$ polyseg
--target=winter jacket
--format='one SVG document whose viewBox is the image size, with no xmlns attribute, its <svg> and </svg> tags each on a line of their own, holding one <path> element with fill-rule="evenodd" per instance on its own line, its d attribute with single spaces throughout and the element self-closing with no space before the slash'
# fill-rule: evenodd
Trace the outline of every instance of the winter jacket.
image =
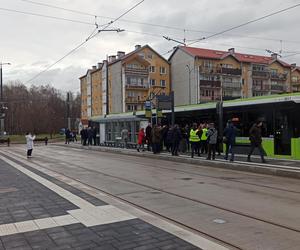
<svg viewBox="0 0 300 250">
<path fill-rule="evenodd" d="M 224 135 L 226 139 L 226 143 L 232 145 L 234 145 L 236 141 L 236 134 L 237 130 L 236 127 L 231 124 L 226 127 L 224 131 Z"/>
<path fill-rule="evenodd" d="M 262 137 L 261 133 L 262 135 L 261 127 L 258 127 L 255 123 L 251 128 L 249 132 L 249 135 L 250 133 L 249 139 L 253 144 L 258 145 L 262 143 Z"/>
<path fill-rule="evenodd" d="M 157 127 L 154 127 L 151 132 L 152 132 L 152 136 L 151 137 L 152 143 L 158 144 L 161 143 L 161 128 Z"/>
<path fill-rule="evenodd" d="M 182 138 L 182 135 L 180 129 L 178 127 L 176 128 L 177 127 L 173 128 L 172 139 L 172 143 L 179 143 Z"/>
<path fill-rule="evenodd" d="M 140 130 L 138 134 L 138 144 L 141 145 L 143 144 L 145 139 L 145 135 L 144 130 Z"/>
<path fill-rule="evenodd" d="M 210 128 L 207 133 L 206 136 L 207 134 L 207 142 L 210 144 L 215 144 L 217 143 L 218 135 L 218 131 L 214 128 Z"/>
<path fill-rule="evenodd" d="M 31 135 L 30 133 L 29 135 L 27 135 L 25 136 L 26 140 L 27 148 L 28 150 L 33 149 L 34 144 L 33 141 L 34 141 L 36 137 Z"/>
</svg>

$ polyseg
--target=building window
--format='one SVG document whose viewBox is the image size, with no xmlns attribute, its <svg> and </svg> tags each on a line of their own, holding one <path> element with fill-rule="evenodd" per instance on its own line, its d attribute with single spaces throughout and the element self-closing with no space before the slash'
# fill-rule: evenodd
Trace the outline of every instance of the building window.
<svg viewBox="0 0 300 250">
<path fill-rule="evenodd" d="M 166 80 L 160 80 L 160 86 L 162 87 L 166 87 Z"/>
<path fill-rule="evenodd" d="M 160 67 L 160 74 L 166 74 L 166 68 L 164 67 Z"/>
<path fill-rule="evenodd" d="M 150 79 L 150 82 L 151 86 L 155 86 L 156 84 L 156 80 L 154 79 Z"/>
<path fill-rule="evenodd" d="M 153 54 L 149 53 L 147 56 L 148 59 L 152 59 L 153 58 Z"/>
<path fill-rule="evenodd" d="M 208 60 L 205 60 L 204 63 L 204 67 L 207 68 L 213 68 L 213 62 Z"/>
<path fill-rule="evenodd" d="M 151 73 L 155 73 L 155 66 L 150 66 L 149 69 L 150 74 Z"/>
<path fill-rule="evenodd" d="M 131 105 L 127 105 L 127 110 L 130 111 L 131 111 Z"/>
<path fill-rule="evenodd" d="M 137 54 L 142 58 L 144 59 L 145 58 L 145 54 L 143 53 L 141 53 Z"/>
</svg>

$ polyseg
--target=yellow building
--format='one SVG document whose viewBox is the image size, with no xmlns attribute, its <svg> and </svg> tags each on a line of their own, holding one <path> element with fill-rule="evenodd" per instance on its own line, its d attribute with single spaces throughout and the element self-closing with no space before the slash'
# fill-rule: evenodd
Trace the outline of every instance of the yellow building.
<svg viewBox="0 0 300 250">
<path fill-rule="evenodd" d="M 145 101 L 153 98 L 158 95 L 169 95 L 171 90 L 170 81 L 170 66 L 168 61 L 150 47 L 151 46 L 146 45 L 142 47 L 137 45 L 134 51 L 127 54 L 119 51 L 116 56 L 109 56 L 108 69 L 109 107 L 110 113 L 119 113 L 123 112 L 143 110 Z"/>
<path fill-rule="evenodd" d="M 81 121 L 83 125 L 87 125 L 88 118 L 87 109 L 87 78 L 85 74 L 84 76 L 83 76 L 79 78 L 80 80 L 81 98 Z"/>
</svg>

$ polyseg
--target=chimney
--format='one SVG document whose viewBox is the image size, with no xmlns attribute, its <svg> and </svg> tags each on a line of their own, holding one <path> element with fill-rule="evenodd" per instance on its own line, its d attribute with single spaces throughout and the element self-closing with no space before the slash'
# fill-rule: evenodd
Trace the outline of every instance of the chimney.
<svg viewBox="0 0 300 250">
<path fill-rule="evenodd" d="M 135 45 L 135 50 L 137 50 L 141 48 L 141 45 Z"/>
<path fill-rule="evenodd" d="M 104 64 L 99 62 L 97 65 L 97 67 L 99 70 L 102 66 Z"/>
<path fill-rule="evenodd" d="M 293 63 L 291 64 L 292 68 L 296 68 L 297 67 L 296 63 Z"/>
<path fill-rule="evenodd" d="M 234 54 L 235 52 L 235 48 L 231 48 L 229 50 L 228 48 L 228 52 L 231 54 Z"/>
<path fill-rule="evenodd" d="M 98 68 L 95 66 L 96 65 L 92 66 L 92 70 L 96 70 Z"/>
<path fill-rule="evenodd" d="M 125 52 L 121 51 L 118 51 L 117 54 L 117 58 L 120 59 L 124 56 L 125 56 Z"/>
<path fill-rule="evenodd" d="M 273 60 L 277 60 L 277 58 L 278 54 L 276 53 L 272 53 L 271 56 Z"/>
<path fill-rule="evenodd" d="M 109 61 L 108 59 L 109 63 L 116 61 L 116 56 L 114 55 L 110 56 L 109 57 Z"/>
</svg>

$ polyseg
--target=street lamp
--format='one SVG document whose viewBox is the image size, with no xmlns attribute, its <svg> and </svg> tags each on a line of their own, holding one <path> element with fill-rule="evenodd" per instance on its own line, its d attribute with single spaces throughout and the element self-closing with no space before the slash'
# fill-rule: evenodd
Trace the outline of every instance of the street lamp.
<svg viewBox="0 0 300 250">
<path fill-rule="evenodd" d="M 0 109 L 1 114 L 0 115 L 1 115 L 0 120 L 0 131 L 2 136 L 4 133 L 4 110 L 8 108 L 4 106 L 3 97 L 3 83 L 2 70 L 2 66 L 5 65 L 12 65 L 9 63 L 0 63 L 0 99 L 1 111 Z"/>
</svg>

